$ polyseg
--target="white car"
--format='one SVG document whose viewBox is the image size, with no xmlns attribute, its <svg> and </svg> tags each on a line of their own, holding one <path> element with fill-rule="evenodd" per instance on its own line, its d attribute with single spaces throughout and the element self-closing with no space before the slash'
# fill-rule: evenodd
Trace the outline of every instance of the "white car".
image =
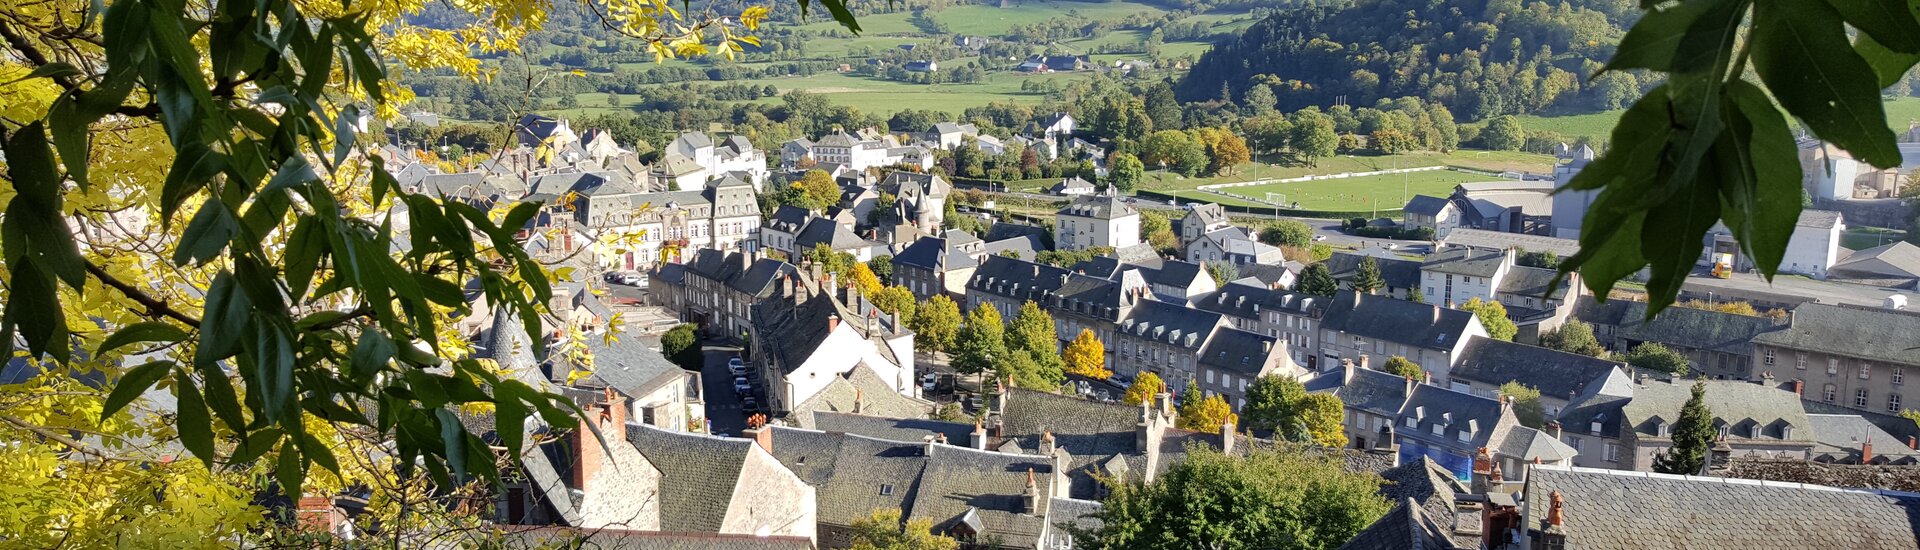
<svg viewBox="0 0 1920 550">
<path fill-rule="evenodd" d="M 923 381 L 922 386 L 924 391 L 930 392 L 934 391 L 937 385 L 937 375 L 933 373 L 928 373 L 923 376 Z"/>
<path fill-rule="evenodd" d="M 737 393 L 743 394 L 747 394 L 751 393 L 752 389 L 751 385 L 744 376 L 735 377 L 733 381 L 733 386 Z"/>
<path fill-rule="evenodd" d="M 728 366 L 729 373 L 735 376 L 742 376 L 746 374 L 746 369 L 743 363 L 739 357 L 733 357 L 729 359 Z"/>
<path fill-rule="evenodd" d="M 1325 235 L 1314 235 L 1312 241 L 1316 242 L 1325 241 L 1328 237 Z"/>
</svg>

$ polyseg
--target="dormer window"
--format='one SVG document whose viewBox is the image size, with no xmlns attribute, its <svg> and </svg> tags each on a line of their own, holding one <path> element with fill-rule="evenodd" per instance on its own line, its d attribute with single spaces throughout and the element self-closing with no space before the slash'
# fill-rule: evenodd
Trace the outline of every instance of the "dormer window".
<svg viewBox="0 0 1920 550">
<path fill-rule="evenodd" d="M 1658 421 L 1655 426 L 1656 434 L 1662 437 L 1669 437 L 1671 434 L 1671 426 L 1667 423 L 1663 421 Z"/>
<path fill-rule="evenodd" d="M 880 492 L 879 494 L 884 496 L 893 494 L 894 488 L 893 484 L 880 484 Z"/>
</svg>

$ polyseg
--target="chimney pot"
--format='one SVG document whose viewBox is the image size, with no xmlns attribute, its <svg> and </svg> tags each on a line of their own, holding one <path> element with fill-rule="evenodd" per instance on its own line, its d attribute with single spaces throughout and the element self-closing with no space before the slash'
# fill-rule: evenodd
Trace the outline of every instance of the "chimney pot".
<svg viewBox="0 0 1920 550">
<path fill-rule="evenodd" d="M 1552 526 L 1561 526 L 1564 524 L 1563 497 L 1559 491 L 1555 489 L 1550 495 L 1550 507 L 1547 515 L 1546 522 Z"/>
<path fill-rule="evenodd" d="M 1920 449 L 1920 441 L 1914 436 L 1909 436 L 1909 445 L 1910 449 Z"/>
<path fill-rule="evenodd" d="M 1870 436 L 1862 445 L 1860 463 L 1863 464 L 1870 464 L 1873 458 L 1873 445 Z"/>
<path fill-rule="evenodd" d="M 839 316 L 836 314 L 831 314 L 827 319 L 829 333 L 836 330 L 839 324 L 840 320 Z"/>
<path fill-rule="evenodd" d="M 767 425 L 767 417 L 763 414 L 756 414 L 747 419 L 748 429 L 743 431 L 742 434 L 754 440 L 757 445 L 768 453 L 772 453 L 773 447 L 771 436 L 773 431 Z"/>
</svg>

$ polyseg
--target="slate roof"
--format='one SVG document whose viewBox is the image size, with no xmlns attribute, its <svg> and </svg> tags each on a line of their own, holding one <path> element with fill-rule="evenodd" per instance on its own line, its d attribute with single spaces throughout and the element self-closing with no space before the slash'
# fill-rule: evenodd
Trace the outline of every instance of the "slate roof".
<svg viewBox="0 0 1920 550">
<path fill-rule="evenodd" d="M 1610 376 L 1621 376 L 1622 363 L 1535 346 L 1476 336 L 1461 350 L 1450 373 L 1450 377 L 1497 386 L 1509 382 L 1516 382 L 1538 389 L 1544 395 L 1564 399 L 1583 390 L 1590 383 L 1603 382 Z"/>
<path fill-rule="evenodd" d="M 817 244 L 825 243 L 835 251 L 847 251 L 869 246 L 869 242 L 859 237 L 849 229 L 829 219 L 816 217 L 809 220 L 802 230 L 794 236 L 794 250 L 804 250 L 813 248 Z"/>
<path fill-rule="evenodd" d="M 925 444 L 911 441 L 890 441 L 858 435 L 772 426 L 772 455 L 808 485 L 815 487 L 819 521 L 832 525 L 846 526 L 870 515 L 875 508 L 896 508 L 906 512 L 911 510 L 918 480 L 925 467 Z"/>
<path fill-rule="evenodd" d="M 968 288 L 1015 299 L 1039 301 L 1042 297 L 1041 291 L 1058 291 L 1071 273 L 1065 269 L 1022 259 L 1016 259 L 999 256 L 987 256 L 969 279 Z"/>
<path fill-rule="evenodd" d="M 1532 252 L 1553 252 L 1563 258 L 1576 254 L 1579 250 L 1579 244 L 1577 240 L 1535 235 L 1461 227 L 1452 230 L 1442 240 L 1447 246 L 1462 246 L 1498 250 L 1513 247 Z"/>
<path fill-rule="evenodd" d="M 1677 347 L 1747 354 L 1752 341 L 1760 335 L 1780 328 L 1771 319 L 1682 307 L 1668 307 L 1652 320 L 1646 320 L 1647 303 L 1627 300 L 1610 300 L 1603 303 L 1590 296 L 1581 296 L 1577 302 L 1573 317 L 1599 327 L 1611 326 L 1615 337 L 1644 342 L 1656 342 Z"/>
<path fill-rule="evenodd" d="M 1450 351 L 1463 336 L 1469 324 L 1478 322 L 1470 312 L 1386 297 L 1343 290 L 1330 301 L 1322 323 L 1323 328 L 1342 331 L 1365 338 L 1383 340 L 1431 349 Z"/>
<path fill-rule="evenodd" d="M 687 376 L 685 371 L 665 358 L 660 352 L 649 349 L 645 343 L 636 338 L 624 338 L 609 345 L 602 338 L 590 337 L 586 345 L 593 358 L 592 374 L 576 385 L 587 387 L 611 387 L 630 397 L 645 395 L 665 385 L 684 381 Z"/>
<path fill-rule="evenodd" d="M 1908 447 L 1902 439 L 1880 428 L 1867 419 L 1857 414 L 1807 414 L 1812 426 L 1814 445 L 1812 451 L 1814 459 L 1827 458 L 1836 460 L 1845 459 L 1858 460 L 1864 443 L 1871 441 L 1878 443 L 1874 446 L 1874 456 L 1895 459 L 1920 456 L 1920 451 Z"/>
<path fill-rule="evenodd" d="M 1120 320 L 1115 330 L 1136 338 L 1171 344 L 1190 349 L 1199 349 L 1222 323 L 1222 314 L 1154 300 L 1140 300 L 1124 319 Z"/>
<path fill-rule="evenodd" d="M 901 418 L 832 412 L 813 411 L 813 429 L 825 431 L 859 435 L 879 439 L 904 442 L 919 442 L 934 434 L 944 434 L 949 445 L 967 446 L 973 432 L 973 424 L 943 421 L 912 417 Z"/>
<path fill-rule="evenodd" d="M 770 314 L 755 314 L 754 321 L 760 328 L 754 331 L 755 337 L 767 339 L 770 345 L 768 349 L 777 350 L 783 373 L 790 373 L 804 363 L 820 345 L 830 332 L 827 325 L 830 317 L 840 313 L 829 295 L 818 294 L 786 311 Z M 779 306 L 775 301 L 764 301 L 755 306 Z"/>
<path fill-rule="evenodd" d="M 1920 513 L 1920 497 L 1909 493 L 1847 490 L 1808 485 L 1709 477 L 1675 476 L 1633 472 L 1550 466 L 1534 466 L 1525 488 L 1524 526 L 1538 531 L 1547 517 L 1552 492 L 1558 491 L 1563 497 L 1564 530 L 1568 548 L 1630 548 L 1640 550 L 1720 549 L 1745 550 L 1801 548 L 1904 549 L 1920 548 L 1920 530 L 1915 527 Z"/>
<path fill-rule="evenodd" d="M 1083 179 L 1077 176 L 1073 176 L 1062 181 L 1051 188 L 1050 192 L 1057 194 L 1073 191 L 1091 192 L 1095 188 L 1094 184 Z"/>
<path fill-rule="evenodd" d="M 1326 265 L 1330 274 L 1337 280 L 1348 283 L 1357 275 L 1359 267 L 1365 257 L 1373 257 L 1382 277 L 1387 286 L 1398 288 L 1417 288 L 1420 284 L 1422 262 L 1406 259 L 1380 249 L 1366 249 L 1360 252 L 1337 252 L 1321 263 Z"/>
<path fill-rule="evenodd" d="M 1170 260 L 1163 263 L 1159 269 L 1153 271 L 1149 278 L 1150 282 L 1181 288 L 1188 288 L 1201 277 L 1209 277 L 1201 264 L 1174 260 Z"/>
<path fill-rule="evenodd" d="M 1263 374 L 1263 369 L 1276 352 L 1275 338 L 1236 329 L 1224 328 L 1217 331 L 1207 342 L 1198 359 L 1202 365 L 1248 377 L 1256 377 Z"/>
<path fill-rule="evenodd" d="M 1802 227 L 1830 229 L 1844 222 L 1841 212 L 1829 210 L 1803 209 L 1795 224 Z"/>
<path fill-rule="evenodd" d="M 1052 465 L 1049 458 L 1033 455 L 1019 455 L 975 450 L 961 447 L 932 445 L 908 518 L 931 520 L 936 531 L 948 532 L 967 515 L 983 529 L 982 537 L 996 537 L 1004 545 L 1011 547 L 1035 547 L 1042 530 L 1052 484 Z M 1039 509 L 1032 514 L 1019 512 L 1024 506 L 1024 494 L 1030 471 L 1037 484 Z"/>
<path fill-rule="evenodd" d="M 863 362 L 857 365 L 843 376 L 836 376 L 810 398 L 792 407 L 788 417 L 801 427 L 827 429 L 819 427 L 819 415 L 812 413 L 852 413 L 856 399 L 860 402 L 860 414 L 896 418 L 925 418 L 933 408 L 930 402 L 901 394 Z M 881 437 L 879 433 L 858 431 L 866 435 Z"/>
<path fill-rule="evenodd" d="M 1107 220 L 1123 217 L 1137 215 L 1138 211 L 1115 195 L 1101 195 L 1097 196 L 1080 196 L 1058 211 L 1056 215 L 1090 218 Z"/>
<path fill-rule="evenodd" d="M 783 204 L 776 209 L 774 215 L 766 221 L 766 227 L 787 233 L 798 233 L 801 228 L 805 226 L 808 220 L 812 217 L 810 212 L 805 209 L 796 206 Z"/>
<path fill-rule="evenodd" d="M 1230 282 L 1214 292 L 1192 297 L 1191 302 L 1193 307 L 1244 319 L 1256 319 L 1260 308 L 1274 292 L 1266 287 L 1246 284 L 1238 282 Z"/>
<path fill-rule="evenodd" d="M 1498 292 L 1536 298 L 1544 297 L 1554 300 L 1564 300 L 1571 285 L 1571 280 L 1563 280 L 1557 285 L 1552 284 L 1558 275 L 1558 270 L 1517 265 L 1510 268 L 1506 275 L 1500 282 Z"/>
<path fill-rule="evenodd" d="M 1506 252 L 1469 248 L 1452 248 L 1428 256 L 1421 266 L 1424 271 L 1475 277 L 1493 277 L 1507 258 Z"/>
<path fill-rule="evenodd" d="M 1920 346 L 1916 345 L 1916 335 L 1920 335 L 1920 312 L 1856 306 L 1808 303 L 1792 310 L 1789 324 L 1785 329 L 1768 332 L 1755 337 L 1754 342 L 1797 350 L 1811 351 L 1906 365 L 1920 365 Z"/>
<path fill-rule="evenodd" d="M 1057 447 L 1067 450 L 1074 457 L 1069 466 L 1074 469 L 1114 455 L 1136 453 L 1135 431 L 1142 414 L 1141 407 L 1110 403 L 1096 402 L 1078 398 L 1016 388 L 1008 389 L 1006 409 L 1002 415 L 1002 437 L 1017 441 L 1023 449 L 1037 449 L 1042 433 L 1050 432 L 1054 435 Z"/>
<path fill-rule="evenodd" d="M 1448 530 L 1437 522 L 1435 518 L 1411 499 L 1401 499 L 1384 515 L 1338 548 L 1342 550 L 1449 550 L 1461 547 L 1448 536 Z"/>
<path fill-rule="evenodd" d="M 1797 395 L 1792 392 L 1744 381 L 1706 380 L 1707 389 L 1704 399 L 1714 418 L 1716 426 L 1723 423 L 1733 426 L 1728 437 L 1732 439 L 1749 439 L 1748 426 L 1755 422 L 1763 427 L 1761 441 L 1811 442 L 1812 426 Z M 1675 423 L 1685 402 L 1691 397 L 1692 381 L 1649 380 L 1645 383 L 1632 385 L 1632 397 L 1621 408 L 1622 418 L 1643 438 L 1659 437 L 1656 421 Z M 1779 429 L 1782 424 L 1793 426 L 1791 432 L 1783 434 Z"/>
<path fill-rule="evenodd" d="M 745 459 L 754 444 L 751 440 L 672 432 L 630 422 L 627 428 L 628 441 L 661 473 L 659 497 L 660 527 L 668 531 L 719 532 L 734 494 Z"/>
<path fill-rule="evenodd" d="M 1356 367 L 1349 371 L 1341 367 L 1325 371 L 1303 382 L 1306 391 L 1316 393 L 1331 393 L 1340 399 L 1346 407 L 1357 409 L 1376 415 L 1390 417 L 1396 416 L 1409 396 L 1409 383 L 1406 378 L 1382 371 Z"/>
<path fill-rule="evenodd" d="M 949 248 L 949 239 L 940 237 L 921 237 L 894 256 L 891 261 L 895 264 L 913 266 L 939 272 L 970 267 L 977 265 L 972 256 L 955 248 Z"/>
<path fill-rule="evenodd" d="M 984 255 L 999 255 L 1009 252 L 1017 253 L 1019 258 L 1036 258 L 1039 252 L 1047 250 L 1039 238 L 1032 236 L 1022 236 L 987 242 L 982 245 L 982 251 Z"/>
<path fill-rule="evenodd" d="M 1050 541 L 1043 541 L 1041 548 L 1071 548 L 1072 529 L 1088 532 L 1098 532 L 1102 527 L 1104 522 L 1095 516 L 1103 509 L 1101 503 L 1097 501 L 1055 497 L 1050 499 L 1048 506 L 1048 519 L 1051 523 L 1049 533 Z"/>
<path fill-rule="evenodd" d="M 812 541 L 804 537 L 788 536 L 759 536 L 747 534 L 687 533 L 609 529 L 582 529 L 567 527 L 502 525 L 501 529 L 505 548 L 565 548 L 577 550 L 812 550 L 814 546 Z"/>
<path fill-rule="evenodd" d="M 1202 227 L 1206 227 L 1230 222 L 1224 210 L 1220 205 L 1214 203 L 1188 204 L 1187 212 L 1178 222 L 1184 226 L 1190 218 L 1195 221 Z"/>
<path fill-rule="evenodd" d="M 1470 490 L 1455 478 L 1453 474 L 1428 456 L 1422 455 L 1417 458 L 1380 473 L 1384 481 L 1379 490 L 1380 495 L 1394 502 L 1413 501 L 1415 506 L 1437 520 L 1443 519 L 1450 525 L 1455 509 L 1455 497 L 1461 494 L 1470 494 Z"/>
<path fill-rule="evenodd" d="M 1897 241 L 1892 244 L 1856 251 L 1841 261 L 1832 265 L 1828 271 L 1830 276 L 1905 278 L 1920 278 L 1920 248 L 1905 241 Z"/>
<path fill-rule="evenodd" d="M 1421 441 L 1437 447 L 1468 451 L 1481 447 L 1497 446 L 1496 429 L 1504 418 L 1511 418 L 1511 414 L 1505 414 L 1499 401 L 1428 384 L 1417 384 L 1395 419 L 1396 437 Z M 1434 426 L 1440 426 L 1440 434 L 1433 433 Z M 1409 419 L 1416 420 L 1413 426 L 1406 425 Z"/>
<path fill-rule="evenodd" d="M 763 298 L 771 296 L 775 289 L 775 282 L 785 276 L 798 274 L 798 268 L 786 262 L 769 258 L 759 258 L 745 271 L 726 281 L 727 287 L 748 295 Z M 731 254 L 728 259 L 733 261 Z"/>
<path fill-rule="evenodd" d="M 1445 207 L 1451 204 L 1448 199 L 1423 195 L 1415 195 L 1406 204 L 1403 209 L 1404 213 L 1430 216 L 1434 216 L 1443 211 Z"/>
<path fill-rule="evenodd" d="M 1578 454 L 1578 450 L 1554 437 L 1550 436 L 1540 430 L 1524 426 L 1513 426 L 1499 443 L 1496 448 L 1502 456 L 1511 457 L 1521 462 L 1530 462 L 1536 458 L 1546 463 L 1564 463 L 1571 460 Z"/>
</svg>

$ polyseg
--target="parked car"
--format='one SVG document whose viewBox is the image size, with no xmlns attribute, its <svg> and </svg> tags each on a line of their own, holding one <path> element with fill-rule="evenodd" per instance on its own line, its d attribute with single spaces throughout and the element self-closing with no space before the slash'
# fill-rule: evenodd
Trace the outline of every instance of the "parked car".
<svg viewBox="0 0 1920 550">
<path fill-rule="evenodd" d="M 757 400 L 754 396 L 749 395 L 742 398 L 742 407 L 744 412 L 750 414 L 756 413 L 760 411 L 760 406 Z"/>
<path fill-rule="evenodd" d="M 934 373 L 928 373 L 923 376 L 922 388 L 926 392 L 933 392 L 937 385 L 937 375 Z"/>
<path fill-rule="evenodd" d="M 742 360 L 737 356 L 729 359 L 728 364 L 729 373 L 735 376 L 744 376 L 746 373 L 746 368 Z"/>
<path fill-rule="evenodd" d="M 1325 241 L 1328 236 L 1324 235 L 1317 234 L 1313 236 L 1312 241 L 1316 242 Z"/>
<path fill-rule="evenodd" d="M 752 386 L 744 376 L 736 376 L 733 381 L 733 385 L 736 392 L 742 394 L 747 394 L 752 392 Z"/>
<path fill-rule="evenodd" d="M 603 275 L 603 279 L 608 283 L 642 287 L 644 288 L 646 281 L 644 277 L 638 274 L 618 271 L 609 271 Z"/>
</svg>

